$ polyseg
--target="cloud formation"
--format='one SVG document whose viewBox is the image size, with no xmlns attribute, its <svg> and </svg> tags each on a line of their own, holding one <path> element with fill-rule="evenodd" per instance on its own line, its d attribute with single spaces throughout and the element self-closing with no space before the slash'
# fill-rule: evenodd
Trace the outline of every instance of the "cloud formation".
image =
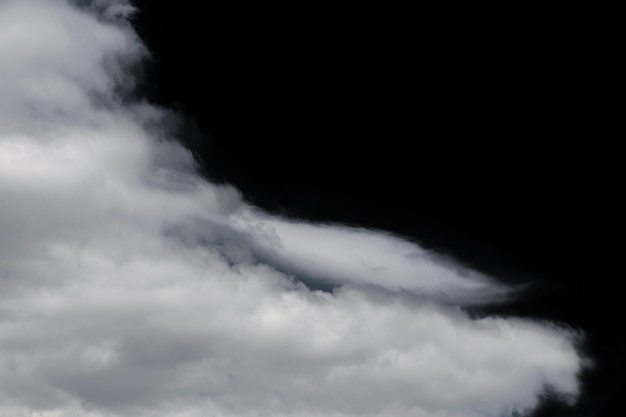
<svg viewBox="0 0 626 417">
<path fill-rule="evenodd" d="M 113 417 L 124 416 L 295 416 L 495 417 L 533 409 L 546 387 L 572 401 L 579 392 L 577 377 L 583 362 L 575 348 L 577 333 L 554 325 L 504 317 L 470 318 L 462 306 L 504 299 L 510 290 L 489 277 L 434 257 L 414 243 L 380 232 L 276 218 L 246 204 L 234 188 L 215 185 L 198 176 L 193 158 L 165 126 L 166 110 L 122 97 L 134 86 L 129 70 L 146 55 L 145 49 L 125 19 L 133 9 L 126 1 L 8 0 L 0 2 L 0 297 L 0 415 Z M 314 290 L 315 282 L 329 284 L 333 291 Z"/>
</svg>

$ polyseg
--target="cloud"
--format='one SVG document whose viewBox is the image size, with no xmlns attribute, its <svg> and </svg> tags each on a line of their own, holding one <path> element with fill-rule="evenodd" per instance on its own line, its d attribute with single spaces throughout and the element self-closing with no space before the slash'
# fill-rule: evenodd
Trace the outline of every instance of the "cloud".
<svg viewBox="0 0 626 417">
<path fill-rule="evenodd" d="M 125 18 L 133 8 L 123 1 L 8 0 L 0 3 L 0 175 L 0 414 L 8 416 L 229 416 L 388 416 L 493 417 L 534 408 L 547 387 L 571 401 L 579 392 L 577 376 L 584 363 L 576 349 L 578 333 L 555 325 L 505 317 L 470 318 L 463 306 L 503 299 L 511 290 L 491 278 L 433 256 L 414 243 L 378 231 L 308 223 L 273 217 L 247 204 L 233 187 L 215 185 L 198 176 L 192 155 L 176 142 L 166 124 L 166 110 L 119 96 L 134 86 L 128 71 L 147 54 Z M 328 292 L 314 289 L 314 283 L 328 283 Z"/>
<path fill-rule="evenodd" d="M 362 228 L 351 228 L 334 225 L 315 225 L 272 217 L 252 209 L 245 209 L 233 217 L 234 229 L 244 231 L 253 239 L 250 244 L 259 259 L 264 259 L 273 265 L 298 275 L 334 285 L 355 284 L 381 287 L 393 291 L 407 291 L 416 295 L 451 303 L 469 304 L 506 299 L 513 290 L 475 271 L 470 270 L 429 252 L 415 244 L 383 232 L 376 232 Z"/>
</svg>

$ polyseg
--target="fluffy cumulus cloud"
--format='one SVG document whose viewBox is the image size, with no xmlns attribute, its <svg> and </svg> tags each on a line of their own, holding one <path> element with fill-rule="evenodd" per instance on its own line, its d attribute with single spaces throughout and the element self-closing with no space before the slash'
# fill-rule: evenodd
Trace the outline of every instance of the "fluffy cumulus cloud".
<svg viewBox="0 0 626 417">
<path fill-rule="evenodd" d="M 197 175 L 192 155 L 170 136 L 164 110 L 123 96 L 132 87 L 131 70 L 146 52 L 126 19 L 133 7 L 125 1 L 1 0 L 0 5 L 0 379 L 0 415 L 18 417 L 214 416 L 219 417 L 286 416 L 497 417 L 525 412 L 535 407 L 546 389 L 573 401 L 579 390 L 577 377 L 583 362 L 575 347 L 577 334 L 554 325 L 506 317 L 471 318 L 466 312 L 468 306 L 507 298 L 511 291 L 491 278 L 434 257 L 415 244 L 381 232 L 284 220 L 248 206 L 234 188 L 214 185 Z"/>
</svg>

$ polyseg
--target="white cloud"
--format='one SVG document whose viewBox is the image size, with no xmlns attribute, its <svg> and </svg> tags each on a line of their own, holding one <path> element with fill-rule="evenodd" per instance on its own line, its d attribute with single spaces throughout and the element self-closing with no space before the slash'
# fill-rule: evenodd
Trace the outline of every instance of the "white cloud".
<svg viewBox="0 0 626 417">
<path fill-rule="evenodd" d="M 233 216 L 235 228 L 255 237 L 251 244 L 259 258 L 270 260 L 272 264 L 314 280 L 326 281 L 336 284 L 359 284 L 379 286 L 392 291 L 408 291 L 417 295 L 448 302 L 468 304 L 505 299 L 512 290 L 475 271 L 464 268 L 440 256 L 435 256 L 415 244 L 382 232 L 375 232 L 366 229 L 327 225 L 316 225 L 274 218 L 254 210 L 246 209 Z"/>
<path fill-rule="evenodd" d="M 191 155 L 168 136 L 162 110 L 140 103 L 122 104 L 113 90 L 132 82 L 121 70 L 142 57 L 144 49 L 127 23 L 117 18 L 132 12 L 126 1 L 9 0 L 0 3 L 0 174 L 0 414 L 8 416 L 270 416 L 390 416 L 491 417 L 534 407 L 546 386 L 571 399 L 579 392 L 577 375 L 583 363 L 574 346 L 576 333 L 552 325 L 511 318 L 471 319 L 459 305 L 502 298 L 508 290 L 490 278 L 432 257 L 416 244 L 380 232 L 290 221 L 272 217 L 246 205 L 232 187 L 217 187 L 196 175 Z M 311 290 L 298 281 L 324 280 L 338 287 L 333 293 Z"/>
</svg>

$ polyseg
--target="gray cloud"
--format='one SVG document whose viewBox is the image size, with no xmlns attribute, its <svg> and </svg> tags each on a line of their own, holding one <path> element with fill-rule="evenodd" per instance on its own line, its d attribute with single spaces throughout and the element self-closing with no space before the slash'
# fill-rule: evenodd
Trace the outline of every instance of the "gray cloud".
<svg viewBox="0 0 626 417">
<path fill-rule="evenodd" d="M 293 221 L 274 217 L 247 205 L 234 188 L 214 185 L 197 175 L 192 156 L 167 133 L 165 110 L 139 102 L 124 105 L 115 92 L 133 85 L 122 70 L 142 58 L 146 51 L 124 19 L 133 9 L 124 1 L 7 0 L 0 3 L 0 311 L 0 414 L 10 416 L 229 416 L 338 416 L 487 417 L 532 409 L 547 386 L 567 400 L 574 400 L 579 390 L 577 376 L 584 362 L 575 348 L 578 333 L 549 324 L 504 317 L 470 318 L 461 305 L 504 299 L 511 291 L 491 278 L 434 257 L 415 244 L 381 232 Z M 333 292 L 316 291 L 304 285 L 305 278 L 332 283 Z"/>
</svg>

